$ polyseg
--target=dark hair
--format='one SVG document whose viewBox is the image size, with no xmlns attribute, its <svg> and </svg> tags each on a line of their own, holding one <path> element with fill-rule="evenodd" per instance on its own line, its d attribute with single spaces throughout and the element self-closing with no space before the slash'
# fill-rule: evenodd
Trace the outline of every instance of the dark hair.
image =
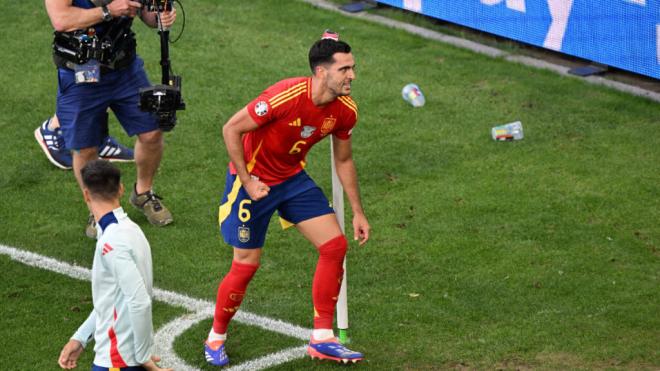
<svg viewBox="0 0 660 371">
<path fill-rule="evenodd" d="M 315 42 L 309 50 L 309 62 L 312 73 L 315 73 L 315 69 L 318 65 L 331 63 L 334 62 L 333 54 L 338 53 L 350 53 L 351 49 L 350 45 L 343 41 L 336 41 L 332 39 L 322 39 Z"/>
<path fill-rule="evenodd" d="M 81 175 L 84 186 L 86 187 L 93 196 L 106 200 L 112 200 L 117 197 L 120 189 L 120 170 L 108 161 L 98 159 L 88 162 L 81 170 Z"/>
</svg>

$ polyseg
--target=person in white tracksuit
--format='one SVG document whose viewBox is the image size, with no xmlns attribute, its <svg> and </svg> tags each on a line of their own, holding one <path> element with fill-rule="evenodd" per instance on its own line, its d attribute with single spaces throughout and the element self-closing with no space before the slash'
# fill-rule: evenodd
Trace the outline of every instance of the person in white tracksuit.
<svg viewBox="0 0 660 371">
<path fill-rule="evenodd" d="M 92 269 L 92 294 L 94 308 L 86 321 L 82 324 L 62 350 L 58 362 L 63 369 L 75 368 L 79 357 L 87 344 L 93 337 L 95 341 L 95 355 L 92 371 L 118 370 L 165 370 L 155 364 L 160 359 L 152 354 L 153 342 L 152 309 L 152 264 L 150 246 L 141 229 L 124 212 L 119 202 L 124 190 L 120 180 L 120 172 L 115 166 L 104 160 L 94 160 L 85 165 L 81 171 L 84 198 L 95 218 L 98 236 Z"/>
</svg>

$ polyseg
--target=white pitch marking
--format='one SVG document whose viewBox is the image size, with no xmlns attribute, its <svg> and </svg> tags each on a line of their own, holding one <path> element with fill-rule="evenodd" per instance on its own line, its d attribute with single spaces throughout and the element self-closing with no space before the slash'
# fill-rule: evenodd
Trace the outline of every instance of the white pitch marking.
<svg viewBox="0 0 660 371">
<path fill-rule="evenodd" d="M 89 281 L 91 276 L 90 269 L 59 261 L 52 258 L 0 244 L 0 253 L 25 264 L 59 273 L 76 279 Z M 261 316 L 241 310 L 235 315 L 234 319 L 239 322 L 259 327 L 267 330 L 272 331 L 303 340 L 308 340 L 311 334 L 311 330 L 281 321 Z M 182 307 L 190 311 L 194 312 L 211 310 L 210 314 L 212 315 L 214 306 L 213 302 L 206 300 L 192 298 L 186 295 L 158 288 L 154 288 L 154 299 L 167 303 L 171 305 Z"/>
<path fill-rule="evenodd" d="M 305 357 L 306 355 L 306 350 L 307 346 L 299 346 L 290 348 L 256 359 L 245 362 L 227 369 L 226 371 L 260 370 L 270 367 L 276 364 L 280 364 L 286 362 Z"/>
<path fill-rule="evenodd" d="M 311 330 L 300 327 L 280 320 L 276 320 L 240 310 L 236 314 L 234 319 L 242 323 L 259 327 L 266 330 L 275 331 L 272 329 L 277 329 L 275 332 L 302 340 L 307 341 L 311 338 Z"/>
<path fill-rule="evenodd" d="M 186 295 L 170 291 L 157 288 L 154 288 L 153 292 L 156 299 L 163 302 L 176 306 L 181 307 L 193 312 L 208 310 L 209 306 L 213 307 L 215 303 L 205 300 L 192 298 Z"/>
<path fill-rule="evenodd" d="M 187 314 L 179 317 L 169 322 L 161 327 L 154 336 L 154 340 L 155 346 L 154 353 L 161 356 L 162 364 L 177 370 L 183 370 L 198 371 L 199 369 L 189 365 L 183 360 L 179 358 L 174 350 L 174 342 L 177 337 L 182 334 L 188 329 L 197 323 L 210 317 L 214 314 L 210 311 L 201 311 L 195 313 Z M 200 356 L 202 353 L 202 345 L 200 341 Z"/>
<path fill-rule="evenodd" d="M 154 287 L 153 292 L 156 300 L 175 306 L 181 307 L 195 313 L 189 313 L 177 318 L 161 327 L 154 336 L 156 345 L 156 353 L 160 353 L 165 364 L 178 370 L 198 370 L 176 356 L 173 348 L 173 344 L 176 337 L 198 322 L 213 316 L 215 303 L 205 300 L 192 298 L 186 295 Z M 91 280 L 91 273 L 90 269 L 60 261 L 46 256 L 0 244 L 0 253 L 26 265 L 62 274 L 75 279 L 87 281 Z M 312 330 L 288 323 L 240 310 L 234 318 L 238 322 L 275 332 L 303 340 L 309 339 Z M 305 357 L 305 346 L 291 348 L 234 366 L 227 370 L 259 370 Z"/>
<path fill-rule="evenodd" d="M 20 262 L 26 265 L 44 269 L 58 273 L 80 280 L 91 281 L 91 271 L 86 268 L 58 261 L 54 259 L 34 253 L 14 248 L 0 244 L 0 254 L 7 255 L 12 259 Z"/>
</svg>

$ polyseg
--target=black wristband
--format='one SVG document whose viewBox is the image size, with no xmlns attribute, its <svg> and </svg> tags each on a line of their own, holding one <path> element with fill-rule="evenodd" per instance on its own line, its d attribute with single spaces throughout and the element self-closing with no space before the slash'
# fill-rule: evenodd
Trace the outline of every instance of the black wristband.
<svg viewBox="0 0 660 371">
<path fill-rule="evenodd" d="M 109 10 L 106 5 L 102 5 L 104 6 L 101 6 L 103 18 L 103 21 L 107 22 L 112 20 L 113 18 Z"/>
</svg>

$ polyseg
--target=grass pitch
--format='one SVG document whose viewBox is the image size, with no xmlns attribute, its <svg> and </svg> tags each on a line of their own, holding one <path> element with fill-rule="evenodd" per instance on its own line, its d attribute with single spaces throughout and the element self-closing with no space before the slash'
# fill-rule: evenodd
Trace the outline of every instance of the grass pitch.
<svg viewBox="0 0 660 371">
<path fill-rule="evenodd" d="M 357 367 L 367 369 L 656 369 L 660 367 L 659 221 L 660 217 L 660 106 L 653 102 L 554 74 L 468 52 L 292 1 L 231 1 L 199 0 L 184 2 L 188 19 L 182 40 L 170 47 L 173 67 L 183 78 L 183 95 L 187 105 L 175 130 L 166 136 L 167 147 L 155 188 L 175 215 L 174 225 L 160 229 L 151 226 L 123 200 L 129 215 L 142 226 L 153 248 L 155 286 L 213 301 L 218 281 L 230 265 L 231 251 L 217 234 L 217 210 L 227 159 L 219 128 L 231 115 L 270 84 L 289 76 L 309 75 L 306 52 L 326 27 L 334 29 L 352 45 L 359 70 L 353 95 L 360 107 L 360 120 L 353 139 L 364 205 L 374 232 L 366 247 L 352 246 L 348 254 L 350 335 L 353 347 L 365 353 L 367 361 Z M 5 53 L 1 54 L 0 147 L 4 156 L 0 166 L 0 242 L 85 266 L 91 266 L 94 243 L 82 235 L 87 213 L 71 172 L 57 170 L 44 158 L 31 133 L 55 108 L 56 74 L 50 59 L 51 28 L 42 3 L 4 2 L 0 22 L 17 37 L 5 38 Z M 28 268 L 1 257 L 2 287 L 0 330 L 2 369 L 34 370 L 35 353 L 25 349 L 42 338 L 53 344 L 38 353 L 39 369 L 53 369 L 60 349 L 85 315 L 69 311 L 74 305 L 89 311 L 89 285 Z M 316 258 L 315 250 L 293 231 L 283 231 L 273 222 L 260 269 L 250 287 L 243 309 L 311 328 L 311 279 Z M 236 324 L 230 327 L 229 353 L 241 360 L 291 346 L 292 340 Z M 154 31 L 137 24 L 138 50 L 146 62 L 152 81 L 159 81 L 158 38 Z M 208 322 L 186 332 L 174 346 L 188 363 L 203 366 L 201 346 Z M 329 195 L 329 147 L 325 141 L 309 154 L 309 172 Z M 491 126 L 522 120 L 525 140 L 499 144 L 490 138 Z M 414 109 L 401 99 L 400 90 L 408 82 L 417 82 L 427 97 L 426 107 Z M 337 366 L 302 360 L 280 365 L 277 369 L 329 369 Z M 127 187 L 135 180 L 134 164 L 121 164 Z M 113 118 L 111 131 L 125 143 L 132 143 Z M 161 324 L 177 310 L 167 307 L 156 310 Z"/>
</svg>

